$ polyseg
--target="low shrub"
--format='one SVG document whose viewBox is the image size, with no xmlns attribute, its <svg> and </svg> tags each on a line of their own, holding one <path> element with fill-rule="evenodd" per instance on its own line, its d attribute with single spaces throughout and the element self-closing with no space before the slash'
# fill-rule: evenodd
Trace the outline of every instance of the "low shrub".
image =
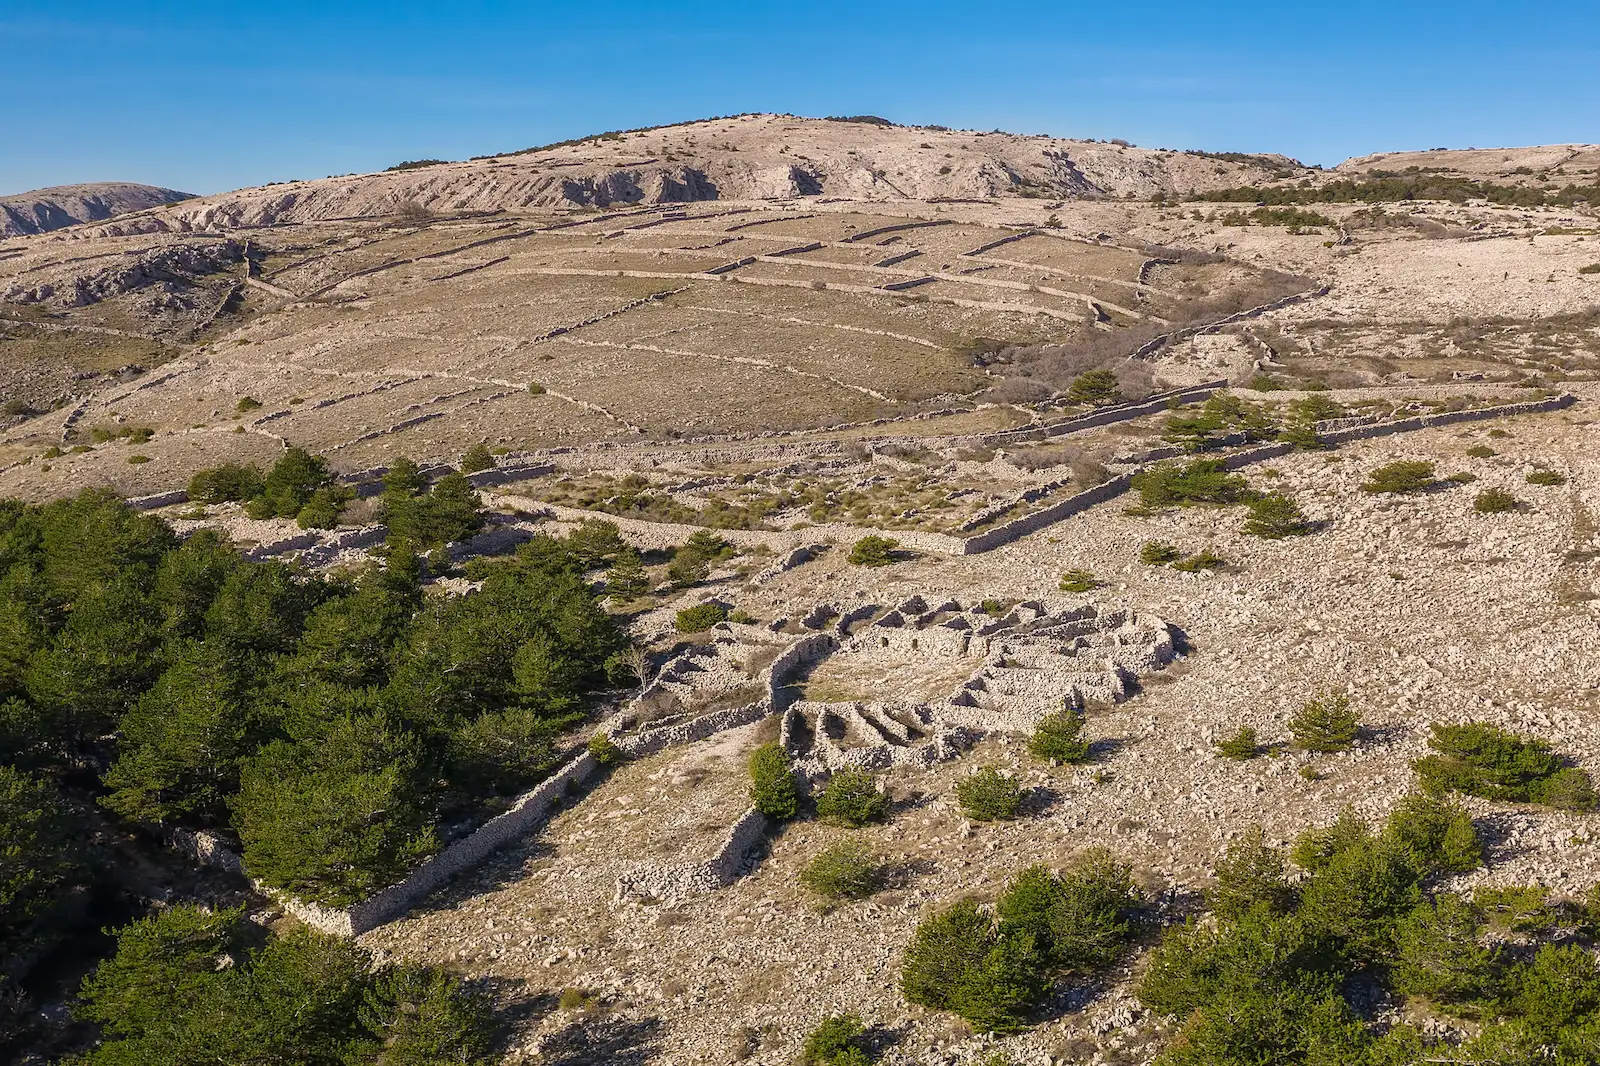
<svg viewBox="0 0 1600 1066">
<path fill-rule="evenodd" d="M 778 744 L 765 744 L 752 751 L 748 766 L 751 782 L 750 797 L 753 806 L 768 817 L 777 820 L 786 820 L 793 817 L 798 810 L 799 790 L 788 754 Z"/>
<path fill-rule="evenodd" d="M 1432 487 L 1436 479 L 1435 465 L 1430 461 L 1397 461 L 1375 469 L 1370 473 L 1367 481 L 1360 486 L 1361 491 L 1372 494 L 1404 494 L 1424 491 Z"/>
<path fill-rule="evenodd" d="M 1413 768 L 1425 789 L 1434 793 L 1452 790 L 1493 800 L 1542 803 L 1569 809 L 1593 809 L 1596 800 L 1588 775 L 1579 769 L 1564 767 L 1562 761 L 1542 741 L 1521 737 L 1484 722 L 1449 726 L 1435 723 L 1429 743 L 1436 753 L 1413 761 Z"/>
<path fill-rule="evenodd" d="M 1495 456 L 1499 453 L 1494 449 L 1486 445 L 1480 444 L 1467 448 L 1465 454 L 1475 458 L 1490 458 Z"/>
<path fill-rule="evenodd" d="M 1443 480 L 1444 482 L 1457 485 L 1465 485 L 1475 483 L 1478 479 L 1477 475 L 1465 471 L 1461 471 L 1446 476 Z"/>
<path fill-rule="evenodd" d="M 828 900 L 863 899 L 877 890 L 880 881 L 879 864 L 876 857 L 867 845 L 857 840 L 847 839 L 828 846 L 811 861 L 800 874 L 800 882 L 807 889 Z"/>
<path fill-rule="evenodd" d="M 1230 843 L 1215 868 L 1213 881 L 1206 891 L 1207 903 L 1219 917 L 1235 919 L 1258 907 L 1280 914 L 1292 910 L 1296 896 L 1287 879 L 1285 862 L 1280 850 L 1266 845 L 1262 826 L 1254 825 L 1245 831 L 1240 838 Z"/>
<path fill-rule="evenodd" d="M 1196 411 L 1175 413 L 1169 416 L 1163 428 L 1163 438 L 1190 451 L 1203 451 L 1216 446 L 1220 439 L 1229 434 L 1240 434 L 1246 441 L 1263 439 L 1274 434 L 1276 427 L 1271 416 L 1264 407 L 1228 393 L 1215 393 Z"/>
<path fill-rule="evenodd" d="M 1240 760 L 1247 760 L 1260 754 L 1260 747 L 1257 733 L 1253 728 L 1241 725 L 1234 734 L 1217 742 L 1216 747 L 1218 753 L 1228 758 Z"/>
<path fill-rule="evenodd" d="M 1346 749 L 1356 740 L 1359 730 L 1359 718 L 1351 708 L 1349 698 L 1342 694 L 1331 694 L 1306 701 L 1289 723 L 1295 747 L 1307 752 L 1330 753 Z"/>
<path fill-rule="evenodd" d="M 211 504 L 250 500 L 262 493 L 265 488 L 264 474 L 259 467 L 249 464 L 230 464 L 198 471 L 191 476 L 187 489 L 188 496 L 193 503 Z"/>
<path fill-rule="evenodd" d="M 969 900 L 956 903 L 919 924 L 903 956 L 901 986 L 907 1000 L 933 1009 L 954 1011 L 981 1032 L 1005 1032 L 1025 1028 L 1030 1012 L 1046 998 L 1054 974 L 1062 971 L 1087 972 L 1106 968 L 1119 956 L 1129 937 L 1131 915 L 1139 900 L 1127 867 L 1099 848 L 1080 857 L 1060 876 L 1039 865 L 1024 870 L 1006 886 L 991 913 Z"/>
<path fill-rule="evenodd" d="M 1560 486 L 1566 484 L 1567 478 L 1559 472 L 1551 469 L 1537 469 L 1526 476 L 1525 480 L 1527 484 L 1546 487 Z"/>
<path fill-rule="evenodd" d="M 1208 548 L 1200 552 L 1178 561 L 1172 564 L 1172 568 L 1181 572 L 1195 573 L 1220 569 L 1227 565 L 1227 560 Z"/>
<path fill-rule="evenodd" d="M 1244 533 L 1268 539 L 1279 539 L 1296 536 L 1303 536 L 1313 532 L 1313 526 L 1292 498 L 1280 493 L 1270 493 L 1253 500 L 1248 504 L 1248 517 L 1243 527 Z"/>
<path fill-rule="evenodd" d="M 1150 540 L 1141 545 L 1139 556 L 1139 561 L 1146 565 L 1165 565 L 1173 562 L 1180 558 L 1182 554 L 1181 550 L 1174 545 L 1158 541 Z"/>
<path fill-rule="evenodd" d="M 889 565 L 894 561 L 893 553 L 898 544 L 896 540 L 875 535 L 868 535 L 857 541 L 846 559 L 852 565 L 871 567 L 879 567 Z"/>
<path fill-rule="evenodd" d="M 1059 580 L 1059 589 L 1064 592 L 1079 594 L 1090 592 L 1101 584 L 1091 571 L 1084 569 L 1072 569 L 1064 572 Z"/>
<path fill-rule="evenodd" d="M 472 473 L 494 469 L 497 465 L 494 456 L 485 444 L 480 442 L 469 447 L 463 455 L 459 464 L 459 468 L 462 473 Z"/>
<path fill-rule="evenodd" d="M 1148 508 L 1158 508 L 1199 504 L 1234 504 L 1244 499 L 1248 491 L 1248 483 L 1244 477 L 1227 472 L 1222 460 L 1197 459 L 1183 465 L 1163 465 L 1141 471 L 1131 479 L 1131 486 L 1139 492 L 1142 505 Z"/>
<path fill-rule="evenodd" d="M 1468 812 L 1458 804 L 1426 793 L 1411 793 L 1403 797 L 1391 813 L 1384 830 L 1385 835 L 1405 851 L 1415 869 L 1424 874 L 1468 872 L 1483 865 L 1483 848 Z"/>
<path fill-rule="evenodd" d="M 799 1062 L 801 1066 L 868 1066 L 874 1060 L 863 1041 L 866 1030 L 859 1017 L 852 1013 L 827 1017 L 806 1036 Z"/>
<path fill-rule="evenodd" d="M 846 768 L 834 773 L 816 799 L 817 816 L 828 822 L 857 828 L 884 818 L 888 812 L 889 798 L 879 787 L 873 775 L 864 769 Z"/>
<path fill-rule="evenodd" d="M 1086 722 L 1081 714 L 1065 710 L 1047 715 L 1039 720 L 1027 743 L 1029 753 L 1038 759 L 1062 763 L 1078 763 L 1086 760 L 1090 753 L 1090 744 L 1080 736 Z"/>
<path fill-rule="evenodd" d="M 675 627 L 680 633 L 691 634 L 705 632 L 727 619 L 728 609 L 720 604 L 708 602 L 678 611 L 675 617 Z"/>
<path fill-rule="evenodd" d="M 1520 505 L 1518 499 L 1510 493 L 1500 488 L 1490 488 L 1482 491 L 1475 497 L 1473 504 L 1474 511 L 1483 514 L 1503 513 L 1516 511 Z"/>
<path fill-rule="evenodd" d="M 986 766 L 962 780 L 956 785 L 957 799 L 966 816 L 978 821 L 1010 820 L 1018 814 L 1022 800 L 1022 792 L 1012 777 L 1001 773 L 993 767 Z"/>
<path fill-rule="evenodd" d="M 621 762 L 627 757 L 622 749 L 616 745 L 609 735 L 602 733 L 596 733 L 588 743 L 587 748 L 589 755 L 601 766 L 612 766 Z"/>
<path fill-rule="evenodd" d="M 236 404 L 236 411 L 241 414 L 256 410 L 262 407 L 263 403 L 255 398 L 247 395 L 239 399 Z"/>
</svg>

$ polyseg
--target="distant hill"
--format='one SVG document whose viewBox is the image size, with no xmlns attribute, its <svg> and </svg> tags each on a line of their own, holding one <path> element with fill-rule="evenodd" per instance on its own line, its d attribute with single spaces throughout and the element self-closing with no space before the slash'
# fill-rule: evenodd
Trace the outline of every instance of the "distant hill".
<svg viewBox="0 0 1600 1066">
<path fill-rule="evenodd" d="M 119 215 L 192 198 L 192 194 L 140 184 L 117 182 L 101 182 L 44 188 L 0 198 L 0 238 L 47 232 L 87 222 L 103 221 Z"/>
<path fill-rule="evenodd" d="M 802 197 L 914 202 L 1024 198 L 1055 201 L 1152 196 L 1159 193 L 1228 188 L 1266 181 L 1303 179 L 1316 173 L 1287 157 L 1149 149 L 1128 144 L 896 125 L 872 116 L 826 119 L 760 114 L 620 131 L 460 162 L 420 160 L 398 164 L 385 172 L 282 183 L 196 199 L 168 212 L 120 219 L 104 229 L 107 234 L 214 230 L 392 215 L 416 209 L 442 214 L 680 203 L 715 200 L 784 200 Z"/>
</svg>

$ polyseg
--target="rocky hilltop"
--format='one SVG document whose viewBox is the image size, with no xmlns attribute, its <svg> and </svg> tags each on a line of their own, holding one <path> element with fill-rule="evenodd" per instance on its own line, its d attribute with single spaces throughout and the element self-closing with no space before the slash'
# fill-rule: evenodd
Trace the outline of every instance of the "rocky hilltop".
<svg viewBox="0 0 1600 1066">
<path fill-rule="evenodd" d="M 102 221 L 131 212 L 190 199 L 192 194 L 141 184 L 117 182 L 100 182 L 45 188 L 0 198 L 0 238 L 44 233 L 88 222 Z"/>
<path fill-rule="evenodd" d="M 241 227 L 391 215 L 410 204 L 437 213 L 710 201 L 829 197 L 877 201 L 983 200 L 1005 196 L 1063 200 L 1139 197 L 1181 190 L 1228 188 L 1267 180 L 1303 177 L 1313 172 L 1285 156 L 1222 155 L 1139 148 L 1128 144 L 885 124 L 875 119 L 812 119 L 778 115 L 749 115 L 622 132 L 461 162 L 406 165 L 381 173 L 280 184 L 207 197 L 119 221 L 102 232 L 112 235 Z"/>
</svg>

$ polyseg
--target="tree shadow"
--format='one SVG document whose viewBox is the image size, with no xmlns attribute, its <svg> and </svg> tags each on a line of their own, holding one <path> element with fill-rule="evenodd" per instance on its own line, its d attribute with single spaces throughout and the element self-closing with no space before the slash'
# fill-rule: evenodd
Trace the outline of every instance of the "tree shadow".
<svg viewBox="0 0 1600 1066">
<path fill-rule="evenodd" d="M 1113 757 L 1128 747 L 1131 742 L 1128 738 L 1112 737 L 1092 741 L 1089 746 L 1088 762 L 1100 762 Z"/>
<path fill-rule="evenodd" d="M 639 1066 L 654 1061 L 660 1053 L 660 1043 L 665 1034 L 665 1025 L 657 1018 L 633 1019 L 600 1017 L 581 1018 L 544 1043 L 539 1060 L 545 1066 Z"/>
<path fill-rule="evenodd" d="M 487 893 L 505 889 L 524 879 L 527 864 L 535 860 L 554 856 L 554 848 L 531 833 L 526 837 L 497 850 L 474 867 L 464 870 L 408 908 L 402 916 L 415 918 L 432 913 L 454 910 L 463 904 Z M 552 817 L 559 808 L 551 810 Z"/>
<path fill-rule="evenodd" d="M 939 866 L 931 860 L 925 859 L 910 859 L 902 862 L 883 866 L 879 871 L 882 890 L 898 890 L 908 888 L 916 878 L 929 876 L 937 872 Z"/>
<path fill-rule="evenodd" d="M 1023 816 L 1042 816 L 1064 798 L 1063 793 L 1049 786 L 1037 786 L 1024 791 L 1018 813 Z"/>
<path fill-rule="evenodd" d="M 872 1025 L 861 1035 L 860 1042 L 873 1060 L 878 1059 L 891 1048 L 900 1045 L 910 1033 L 913 1027 L 910 1022 L 891 1027 L 880 1022 Z"/>
</svg>

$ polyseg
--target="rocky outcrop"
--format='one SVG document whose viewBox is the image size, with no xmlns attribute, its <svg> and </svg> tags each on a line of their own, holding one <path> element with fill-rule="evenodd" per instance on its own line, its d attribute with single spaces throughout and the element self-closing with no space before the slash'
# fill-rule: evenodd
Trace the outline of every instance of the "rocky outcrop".
<svg viewBox="0 0 1600 1066">
<path fill-rule="evenodd" d="M 43 233 L 89 222 L 104 221 L 123 214 L 190 199 L 192 194 L 151 186 L 131 183 L 103 182 L 45 188 L 0 198 L 0 238 Z"/>
</svg>

